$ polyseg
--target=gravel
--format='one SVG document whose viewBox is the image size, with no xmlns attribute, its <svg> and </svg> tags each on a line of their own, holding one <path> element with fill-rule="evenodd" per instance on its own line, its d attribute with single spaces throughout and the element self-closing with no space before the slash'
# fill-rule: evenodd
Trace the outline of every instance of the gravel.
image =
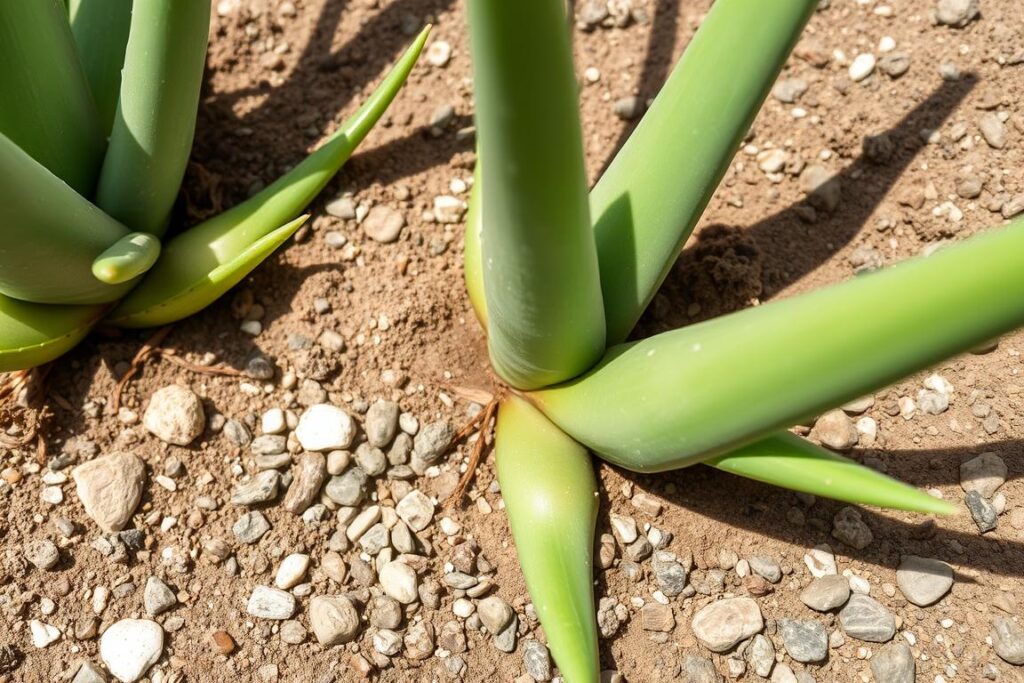
<svg viewBox="0 0 1024 683">
<path fill-rule="evenodd" d="M 234 524 L 232 528 L 233 534 L 241 543 L 248 544 L 254 544 L 258 542 L 262 536 L 270 530 L 270 524 L 262 513 L 258 511 L 252 511 L 241 516 Z"/>
<path fill-rule="evenodd" d="M 266 586 L 257 586 L 252 592 L 247 605 L 247 613 L 255 617 L 274 620 L 282 620 L 291 618 L 296 609 L 296 600 L 293 595 L 283 590 Z"/>
<path fill-rule="evenodd" d="M 396 436 L 398 430 L 400 409 L 396 402 L 379 400 L 370 406 L 366 414 L 363 427 L 369 443 L 374 448 L 386 448 Z"/>
<path fill-rule="evenodd" d="M 477 612 L 482 623 L 489 633 L 493 634 L 497 634 L 504 630 L 511 622 L 514 616 L 513 610 L 505 600 L 498 596 L 491 596 L 480 601 L 477 605 Z"/>
<path fill-rule="evenodd" d="M 715 652 L 723 652 L 729 650 L 739 642 L 761 631 L 764 625 L 762 616 L 757 602 L 750 598 L 740 597 L 723 599 L 705 606 L 696 613 L 691 624 L 693 632 L 702 645 Z"/>
<path fill-rule="evenodd" d="M 56 566 L 60 558 L 59 551 L 56 545 L 52 542 L 44 539 L 27 542 L 24 547 L 23 552 L 25 559 L 38 569 L 44 571 L 50 570 Z"/>
<path fill-rule="evenodd" d="M 411 604 L 417 601 L 418 595 L 418 581 L 415 571 L 408 565 L 400 561 L 391 561 L 380 567 L 379 580 L 384 591 L 388 596 L 402 604 Z"/>
<path fill-rule="evenodd" d="M 141 459 L 130 453 L 113 453 L 89 461 L 75 468 L 71 474 L 76 484 L 76 493 L 86 512 L 103 531 L 109 533 L 120 531 L 127 525 L 140 501 L 146 477 L 145 465 Z"/>
<path fill-rule="evenodd" d="M 160 615 L 173 607 L 177 604 L 177 597 L 171 588 L 162 580 L 155 576 L 150 576 L 147 580 L 144 590 L 144 606 L 147 614 L 152 617 Z"/>
<path fill-rule="evenodd" d="M 348 448 L 354 440 L 356 430 L 354 422 L 347 412 L 335 405 L 321 403 L 310 406 L 300 417 L 294 435 L 304 449 L 312 451 L 329 451 Z"/>
<path fill-rule="evenodd" d="M 434 505 L 428 497 L 419 491 L 414 489 L 404 496 L 396 507 L 396 513 L 409 527 L 413 532 L 419 532 L 425 529 L 433 520 L 434 512 Z"/>
<path fill-rule="evenodd" d="M 352 467 L 340 475 L 332 477 L 328 482 L 324 490 L 327 497 L 338 505 L 347 506 L 354 506 L 359 504 L 365 496 L 369 482 L 369 478 L 365 471 L 358 467 Z"/>
<path fill-rule="evenodd" d="M 767 678 L 770 674 L 775 663 L 775 649 L 770 639 L 763 635 L 757 634 L 752 639 L 745 653 L 745 657 L 747 662 L 757 675 L 763 678 Z"/>
<path fill-rule="evenodd" d="M 358 633 L 360 623 L 358 611 L 349 598 L 338 595 L 312 597 L 309 604 L 309 616 L 310 626 L 318 642 L 325 646 L 332 646 L 346 643 L 354 639 Z"/>
<path fill-rule="evenodd" d="M 846 605 L 839 613 L 840 623 L 845 634 L 863 641 L 881 643 L 887 642 L 893 638 L 896 628 L 894 615 L 880 603 L 869 596 L 855 593 L 850 598 Z"/>
<path fill-rule="evenodd" d="M 977 491 L 983 498 L 990 499 L 1005 482 L 1008 472 L 1007 466 L 1001 457 L 994 453 L 986 452 L 960 465 L 960 484 L 965 492 Z"/>
<path fill-rule="evenodd" d="M 179 385 L 169 385 L 156 391 L 152 396 L 143 417 L 143 424 L 148 431 L 164 442 L 180 446 L 187 446 L 203 432 L 205 425 L 205 414 L 199 397 L 192 391 Z"/>
<path fill-rule="evenodd" d="M 843 451 L 848 450 L 857 445 L 859 436 L 854 424 L 843 410 L 832 410 L 819 417 L 812 430 L 811 436 L 830 449 Z"/>
<path fill-rule="evenodd" d="M 528 674 L 534 681 L 543 682 L 552 680 L 552 666 L 550 654 L 547 647 L 542 643 L 534 639 L 526 639 L 523 645 L 523 658 L 524 666 Z"/>
<path fill-rule="evenodd" d="M 164 632 L 160 625 L 152 621 L 137 619 L 124 619 L 114 623 L 105 630 L 100 640 L 99 647 L 100 657 L 111 674 L 124 683 L 132 683 L 142 678 L 161 656 L 163 650 Z"/>
<path fill-rule="evenodd" d="M 256 474 L 247 481 L 236 486 L 231 495 L 231 503 L 238 506 L 248 506 L 271 501 L 277 497 L 282 474 L 276 470 L 266 470 Z"/>
<path fill-rule="evenodd" d="M 966 26 L 980 14 L 978 0 L 938 0 L 936 7 L 936 18 L 939 23 L 956 28 L 962 28 Z"/>
<path fill-rule="evenodd" d="M 954 581 L 952 569 L 947 563 L 934 559 L 908 555 L 903 558 L 896 572 L 897 585 L 908 601 L 915 605 L 923 607 L 931 605 L 938 601 L 950 591 Z"/>
<path fill-rule="evenodd" d="M 363 222 L 362 227 L 365 234 L 373 240 L 380 243 L 390 243 L 397 240 L 406 222 L 403 214 L 399 211 L 385 205 L 379 205 L 372 207 Z"/>
<path fill-rule="evenodd" d="M 1019 666 L 1024 665 L 1024 630 L 1019 623 L 1010 617 L 1004 616 L 997 616 L 992 621 L 992 639 L 994 652 L 1002 659 L 1011 664 Z"/>
<path fill-rule="evenodd" d="M 752 556 L 746 559 L 750 568 L 755 573 L 771 583 L 778 583 L 782 577 L 782 570 L 779 564 L 774 558 L 766 556 Z"/>
<path fill-rule="evenodd" d="M 863 549 L 872 543 L 874 537 L 869 527 L 863 522 L 860 510 L 850 505 L 841 509 L 835 516 L 833 522 L 832 536 L 844 543 L 858 550 Z"/>
<path fill-rule="evenodd" d="M 915 683 L 916 665 L 911 647 L 905 643 L 896 642 L 883 647 L 874 654 L 871 660 L 871 669 L 876 681 L 880 683 Z"/>
<path fill-rule="evenodd" d="M 782 636 L 784 645 L 788 654 L 795 660 L 799 662 L 820 662 L 826 658 L 828 647 L 828 636 L 825 628 L 821 623 L 811 620 L 780 619 L 778 623 L 779 631 Z"/>
<path fill-rule="evenodd" d="M 986 533 L 995 529 L 998 522 L 998 515 L 996 510 L 992 503 L 984 498 L 976 491 L 969 491 L 965 497 L 965 502 L 978 528 L 981 533 Z"/>
<path fill-rule="evenodd" d="M 304 579 L 310 564 L 310 559 L 309 555 L 302 553 L 294 553 L 286 556 L 281 562 L 275 575 L 275 586 L 281 589 L 287 590 L 296 586 Z"/>
<path fill-rule="evenodd" d="M 282 506 L 289 512 L 296 515 L 300 515 L 318 499 L 322 487 L 327 475 L 327 468 L 326 459 L 323 454 L 315 452 L 305 452 L 299 456 L 294 471 L 294 475 L 292 483 L 289 487 Z"/>
</svg>

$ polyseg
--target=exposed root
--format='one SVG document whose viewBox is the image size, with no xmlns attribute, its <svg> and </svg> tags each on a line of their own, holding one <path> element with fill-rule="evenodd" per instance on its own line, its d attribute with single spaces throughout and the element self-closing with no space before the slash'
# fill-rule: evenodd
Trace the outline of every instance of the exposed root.
<svg viewBox="0 0 1024 683">
<path fill-rule="evenodd" d="M 0 375 L 0 424 L 4 427 L 0 434 L 0 446 L 10 449 L 23 448 L 35 442 L 38 462 L 45 462 L 45 442 L 41 435 L 45 424 L 52 416 L 52 412 L 44 405 L 45 381 L 51 366 L 45 365 L 40 367 Z"/>
<path fill-rule="evenodd" d="M 444 503 L 444 507 L 450 507 L 460 502 L 465 495 L 475 475 L 477 469 L 490 443 L 491 425 L 500 401 L 500 395 L 492 396 L 485 408 L 460 429 L 453 440 L 453 444 L 472 433 L 476 432 L 477 438 L 472 447 L 466 470 L 461 477 L 454 490 Z"/>
<path fill-rule="evenodd" d="M 243 376 L 243 372 L 227 366 L 204 366 L 188 362 L 176 355 L 175 349 L 165 349 L 160 346 L 172 329 L 172 325 L 168 325 L 161 328 L 148 339 L 144 343 L 132 359 L 130 368 L 118 382 L 110 406 L 110 414 L 116 414 L 120 408 L 122 395 L 124 390 L 134 377 L 140 374 L 144 365 L 150 358 L 157 357 L 166 360 L 195 373 L 225 376 Z"/>
<path fill-rule="evenodd" d="M 198 196 L 192 196 L 188 189 L 184 190 L 186 212 L 189 217 L 198 220 L 202 220 L 221 213 L 223 209 L 223 190 L 220 177 L 206 169 L 201 163 L 194 161 L 189 161 L 189 170 L 194 173 L 197 180 L 198 190 Z"/>
</svg>

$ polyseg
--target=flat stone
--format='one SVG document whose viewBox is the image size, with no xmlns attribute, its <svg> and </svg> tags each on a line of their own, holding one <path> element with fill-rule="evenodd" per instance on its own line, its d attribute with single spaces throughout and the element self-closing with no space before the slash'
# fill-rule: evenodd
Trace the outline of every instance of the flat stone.
<svg viewBox="0 0 1024 683">
<path fill-rule="evenodd" d="M 523 645 L 523 656 L 524 666 L 528 674 L 534 681 L 543 682 L 550 681 L 552 677 L 551 657 L 548 648 L 542 643 L 534 639 L 526 639 Z"/>
<path fill-rule="evenodd" d="M 992 619 L 992 633 L 993 649 L 1000 658 L 1009 663 L 1018 666 L 1024 665 L 1024 628 L 1010 617 L 999 616 Z"/>
<path fill-rule="evenodd" d="M 248 506 L 271 501 L 277 497 L 278 489 L 281 479 L 281 474 L 276 470 L 264 470 L 253 476 L 247 481 L 237 485 L 234 489 L 231 496 L 231 503 L 238 506 Z"/>
<path fill-rule="evenodd" d="M 143 417 L 143 424 L 148 431 L 164 442 L 180 446 L 187 446 L 203 432 L 205 425 L 205 414 L 199 397 L 192 391 L 179 385 L 173 384 L 157 390 L 152 396 Z"/>
<path fill-rule="evenodd" d="M 770 639 L 763 635 L 757 634 L 753 638 L 745 654 L 746 661 L 758 676 L 765 678 L 769 676 L 775 663 L 775 649 Z"/>
<path fill-rule="evenodd" d="M 369 444 L 376 448 L 385 448 L 391 443 L 397 433 L 399 425 L 400 406 L 392 401 L 377 400 L 367 411 L 364 422 L 364 428 Z"/>
<path fill-rule="evenodd" d="M 826 544 L 821 544 L 806 553 L 804 557 L 804 561 L 813 577 L 820 577 L 837 574 L 837 568 L 834 554 L 830 546 Z"/>
<path fill-rule="evenodd" d="M 379 580 L 386 595 L 403 604 L 412 604 L 418 600 L 418 580 L 415 571 L 408 565 L 400 561 L 391 561 L 382 566 L 379 573 Z"/>
<path fill-rule="evenodd" d="M 296 601 L 293 595 L 283 590 L 266 586 L 256 586 L 252 592 L 247 605 L 247 613 L 254 617 L 275 620 L 283 620 L 291 618 L 296 608 Z"/>
<path fill-rule="evenodd" d="M 359 629 L 359 615 L 353 603 L 346 596 L 334 595 L 332 596 L 316 596 L 310 601 L 309 612 L 310 624 L 315 636 L 320 644 L 326 646 L 333 646 L 349 642 L 355 638 Z"/>
<path fill-rule="evenodd" d="M 995 529 L 998 522 L 998 514 L 992 503 L 984 498 L 976 491 L 969 491 L 965 497 L 965 502 L 980 532 L 985 533 Z"/>
<path fill-rule="evenodd" d="M 320 403 L 309 407 L 301 416 L 294 434 L 304 449 L 311 451 L 327 451 L 348 449 L 355 436 L 355 425 L 348 413 L 335 405 Z"/>
<path fill-rule="evenodd" d="M 155 576 L 150 576 L 147 580 L 144 591 L 144 606 L 146 611 L 149 616 L 154 617 L 159 615 L 174 607 L 177 603 L 177 597 L 171 588 L 162 580 Z"/>
<path fill-rule="evenodd" d="M 779 80 L 772 89 L 772 94 L 774 98 L 783 103 L 791 104 L 796 102 L 808 89 L 808 85 L 805 80 L 798 78 L 788 78 Z"/>
<path fill-rule="evenodd" d="M 662 604 L 657 602 L 648 602 L 641 609 L 641 625 L 644 630 L 659 632 L 670 632 L 674 629 L 675 621 L 671 606 Z"/>
<path fill-rule="evenodd" d="M 257 510 L 243 515 L 233 525 L 232 530 L 236 538 L 241 542 L 247 544 L 254 544 L 258 542 L 262 536 L 270 530 L 270 525 L 263 514 Z"/>
<path fill-rule="evenodd" d="M 825 627 L 817 621 L 807 620 L 779 619 L 778 626 L 787 652 L 796 661 L 805 663 L 822 661 L 826 658 L 828 649 L 828 636 Z"/>
<path fill-rule="evenodd" d="M 277 455 L 287 452 L 287 441 L 286 437 L 280 435 L 264 434 L 253 440 L 250 445 L 250 451 L 255 455 Z"/>
<path fill-rule="evenodd" d="M 498 596 L 491 596 L 480 601 L 477 606 L 477 612 L 483 624 L 491 634 L 499 634 L 512 621 L 514 614 L 512 609 L 505 600 Z"/>
<path fill-rule="evenodd" d="M 849 582 L 846 577 L 835 575 L 828 575 L 814 579 L 800 594 L 801 601 L 810 608 L 820 612 L 831 611 L 844 605 L 849 598 L 851 591 Z"/>
<path fill-rule="evenodd" d="M 891 612 L 880 603 L 867 595 L 854 593 L 839 614 L 840 623 L 845 634 L 863 641 L 871 642 L 884 643 L 892 639 L 896 631 L 895 619 Z"/>
<path fill-rule="evenodd" d="M 782 577 L 782 571 L 780 565 L 774 558 L 766 556 L 750 556 L 748 560 L 749 567 L 754 573 L 762 577 L 771 583 L 778 583 Z"/>
<path fill-rule="evenodd" d="M 764 625 L 760 609 L 757 602 L 750 598 L 740 597 L 720 600 L 712 603 L 699 610 L 693 618 L 692 627 L 694 634 L 703 645 L 714 652 L 725 652 L 741 641 L 761 631 Z"/>
<path fill-rule="evenodd" d="M 137 619 L 124 619 L 114 623 L 104 631 L 100 639 L 99 654 L 106 667 L 115 678 L 124 683 L 132 683 L 140 679 L 159 659 L 163 651 L 164 631 L 155 621 Z"/>
<path fill-rule="evenodd" d="M 423 426 L 414 438 L 414 453 L 420 461 L 429 465 L 437 461 L 447 450 L 455 434 L 453 427 L 446 421 L 436 421 Z"/>
<path fill-rule="evenodd" d="M 342 506 L 354 506 L 359 504 L 365 496 L 369 480 L 367 474 L 360 467 L 351 467 L 340 475 L 332 477 L 328 482 L 325 488 L 325 493 L 330 500 Z"/>
<path fill-rule="evenodd" d="M 875 652 L 871 660 L 871 670 L 877 683 L 915 683 L 916 665 L 910 646 L 905 643 L 896 642 L 887 645 Z"/>
<path fill-rule="evenodd" d="M 960 465 L 960 484 L 965 492 L 976 491 L 984 498 L 990 499 L 1003 484 L 1006 480 L 1008 472 L 1007 466 L 1001 457 L 991 452 L 986 452 Z"/>
<path fill-rule="evenodd" d="M 430 524 L 434 515 L 434 505 L 430 499 L 420 491 L 414 489 L 404 496 L 396 507 L 396 513 L 409 527 L 414 532 L 420 532 Z"/>
<path fill-rule="evenodd" d="M 285 509 L 295 515 L 301 515 L 311 505 L 316 501 L 327 475 L 327 465 L 325 455 L 315 452 L 305 452 L 299 456 L 294 471 L 294 475 L 292 483 L 289 487 L 283 503 Z"/>
<path fill-rule="evenodd" d="M 397 240 L 405 223 L 404 215 L 396 209 L 383 205 L 377 205 L 370 209 L 362 224 L 363 229 L 367 236 L 380 243 L 390 243 Z"/>
<path fill-rule="evenodd" d="M 111 533 L 119 531 L 127 525 L 141 498 L 146 477 L 145 465 L 141 459 L 130 453 L 113 453 L 89 461 L 75 468 L 72 474 L 76 484 L 76 493 L 86 512 L 104 532 Z"/>
<path fill-rule="evenodd" d="M 951 566 L 939 560 L 909 555 L 903 557 L 896 573 L 897 584 L 900 590 L 910 603 L 923 607 L 931 605 L 937 602 L 950 591 L 954 580 Z"/>
<path fill-rule="evenodd" d="M 681 672 L 683 683 L 722 683 L 722 678 L 718 673 L 712 661 L 706 658 L 692 655 L 688 655 L 683 659 Z"/>
</svg>

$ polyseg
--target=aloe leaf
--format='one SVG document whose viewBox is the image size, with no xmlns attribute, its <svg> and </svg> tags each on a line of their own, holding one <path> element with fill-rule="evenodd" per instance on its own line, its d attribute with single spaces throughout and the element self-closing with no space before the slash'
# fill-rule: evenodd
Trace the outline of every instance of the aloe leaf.
<svg viewBox="0 0 1024 683">
<path fill-rule="evenodd" d="M 624 341 L 663 281 L 714 192 L 818 0 L 716 0 L 647 113 L 593 189 L 589 198 L 598 250 L 609 345 Z"/>
<path fill-rule="evenodd" d="M 97 188 L 97 205 L 133 230 L 162 235 L 166 228 L 174 202 L 177 197 L 191 151 L 209 32 L 210 0 L 141 0 L 133 5 L 117 108 Z"/>
<path fill-rule="evenodd" d="M 215 299 L 195 293 L 187 299 L 181 299 L 181 292 L 190 291 L 212 271 L 234 261 L 254 244 L 285 223 L 291 221 L 323 188 L 337 172 L 387 108 L 407 78 L 427 38 L 429 26 L 418 37 L 362 107 L 350 118 L 318 149 L 290 171 L 258 194 L 227 211 L 192 227 L 169 242 L 152 270 L 111 315 L 108 322 L 129 328 L 163 324 L 190 315 Z M 176 302 L 173 306 L 166 303 L 171 300 Z"/>
<path fill-rule="evenodd" d="M 109 284 L 119 284 L 130 281 L 143 274 L 153 266 L 160 254 L 161 244 L 160 239 L 150 234 L 136 232 L 125 236 L 102 253 L 92 263 L 92 273 L 96 279 Z"/>
<path fill-rule="evenodd" d="M 75 46 L 64 5 L 58 0 L 13 0 L 0 3 L 0 132 L 83 196 L 91 196 L 102 159 L 105 142 L 93 100 Z"/>
<path fill-rule="evenodd" d="M 790 489 L 851 503 L 926 513 L 949 514 L 956 510 L 950 504 L 849 459 L 842 457 L 788 432 L 781 432 L 723 455 L 707 460 L 705 464 L 736 475 Z"/>
<path fill-rule="evenodd" d="M 480 202 L 481 198 L 479 165 L 477 165 L 474 175 L 474 183 L 469 198 L 464 237 L 463 261 L 464 267 L 464 279 L 471 304 L 478 319 L 483 327 L 487 329 L 487 315 L 482 268 L 480 240 L 482 227 Z"/>
<path fill-rule="evenodd" d="M 6 137 L 0 133 L 0 282 L 0 293 L 26 301 L 55 304 L 99 303 L 113 301 L 127 291 L 129 285 L 113 286 L 96 279 L 92 273 L 92 261 L 117 241 L 129 234 L 128 230 L 96 207 Z"/>
<path fill-rule="evenodd" d="M 490 316 L 489 347 L 493 368 L 507 381 L 518 388 L 533 388 L 568 379 L 591 367 L 604 349 L 605 326 L 594 237 L 590 225 L 575 76 L 573 70 L 569 25 L 563 0 L 470 0 L 468 6 L 481 177 L 482 256 L 485 297 Z"/>
<path fill-rule="evenodd" d="M 0 373 L 26 369 L 49 362 L 61 356 L 78 344 L 101 318 L 106 306 L 49 305 L 24 302 L 0 295 Z"/>
<path fill-rule="evenodd" d="M 69 19 L 77 50 L 95 103 L 103 136 L 109 135 L 112 127 L 120 91 L 121 75 L 131 20 L 132 0 L 72 0 L 68 4 Z"/>
<path fill-rule="evenodd" d="M 503 498 L 526 584 L 547 638 L 550 649 L 566 683 L 593 683 L 600 679 L 593 588 L 592 559 L 598 496 L 591 458 L 585 449 L 563 433 L 527 402 L 510 395 L 499 407 L 496 430 L 496 467 Z"/>
<path fill-rule="evenodd" d="M 212 245 L 204 249 L 188 238 L 189 232 L 168 242 L 156 265 L 142 282 L 111 313 L 106 322 L 122 327 L 150 327 L 168 324 L 192 315 L 213 303 L 254 269 L 306 222 L 308 215 L 304 215 L 258 239 L 250 245 L 227 258 Z"/>
<path fill-rule="evenodd" d="M 594 370 L 579 379 L 533 393 L 530 397 L 555 424 L 608 460 L 632 470 L 660 471 L 689 465 L 726 452 L 887 385 L 1024 324 L 1024 270 L 1024 219 L 933 253 L 826 289 L 777 301 L 633 343 L 612 347 Z"/>
</svg>

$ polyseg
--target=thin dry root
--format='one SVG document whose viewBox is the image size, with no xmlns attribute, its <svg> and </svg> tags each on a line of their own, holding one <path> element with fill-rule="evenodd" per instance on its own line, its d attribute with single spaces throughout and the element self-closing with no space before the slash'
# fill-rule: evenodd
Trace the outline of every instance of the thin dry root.
<svg viewBox="0 0 1024 683">
<path fill-rule="evenodd" d="M 45 442 L 41 435 L 44 425 L 52 415 L 42 400 L 45 395 L 45 381 L 51 366 L 45 365 L 40 367 L 0 375 L 0 424 L 5 428 L 0 433 L 0 446 L 10 449 L 22 448 L 35 442 L 39 463 L 45 462 Z"/>
<path fill-rule="evenodd" d="M 500 397 L 492 397 L 483 410 L 475 416 L 457 433 L 453 444 L 476 430 L 477 438 L 472 447 L 466 469 L 451 495 L 446 499 L 444 506 L 449 507 L 459 503 L 466 493 L 486 450 L 490 443 L 491 424 L 499 403 Z"/>
<path fill-rule="evenodd" d="M 144 343 L 132 360 L 130 368 L 118 382 L 111 403 L 111 414 L 116 414 L 121 406 L 121 398 L 124 390 L 134 377 L 141 373 L 144 364 L 151 358 L 157 356 L 195 373 L 226 376 L 243 376 L 243 372 L 227 366 L 216 366 L 210 367 L 191 363 L 177 356 L 175 349 L 165 349 L 160 346 L 172 328 L 171 324 L 161 328 L 148 339 Z"/>
</svg>

